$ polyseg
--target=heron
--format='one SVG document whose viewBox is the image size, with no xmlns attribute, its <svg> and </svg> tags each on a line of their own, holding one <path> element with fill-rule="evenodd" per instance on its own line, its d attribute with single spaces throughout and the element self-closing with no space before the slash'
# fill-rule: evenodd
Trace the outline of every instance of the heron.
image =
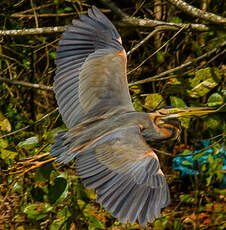
<svg viewBox="0 0 226 230">
<path fill-rule="evenodd" d="M 146 113 L 135 110 L 130 96 L 127 79 L 127 57 L 126 52 L 122 45 L 122 40 L 114 25 L 99 9 L 94 6 L 89 9 L 87 14 L 82 14 L 79 19 L 73 20 L 61 37 L 56 53 L 56 72 L 53 85 L 56 99 L 62 118 L 68 129 L 57 134 L 55 138 L 55 142 L 51 147 L 49 153 L 27 159 L 16 167 L 17 171 L 24 173 L 47 163 L 54 161 L 60 164 L 65 164 L 75 159 L 75 170 L 86 187 L 94 189 L 97 196 L 97 200 L 102 206 L 122 223 L 138 221 L 141 226 L 146 226 L 148 222 L 152 222 L 157 217 L 161 216 L 161 210 L 170 204 L 170 194 L 165 175 L 161 169 L 158 157 L 151 147 L 151 143 L 173 140 L 179 137 L 181 130 L 179 118 L 184 116 L 203 115 L 215 112 L 212 108 L 205 107 L 179 108 L 166 107 Z M 33 162 L 32 166 L 23 171 L 23 165 Z M 41 160 L 48 156 L 48 160 Z"/>
</svg>

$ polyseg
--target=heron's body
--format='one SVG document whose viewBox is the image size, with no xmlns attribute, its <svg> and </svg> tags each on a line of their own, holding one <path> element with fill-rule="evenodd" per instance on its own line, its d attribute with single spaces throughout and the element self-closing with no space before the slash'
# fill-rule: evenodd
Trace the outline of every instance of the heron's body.
<svg viewBox="0 0 226 230">
<path fill-rule="evenodd" d="M 51 158 L 35 167 L 33 165 L 30 169 L 38 167 L 43 164 L 54 160 L 59 163 L 66 163 L 75 158 L 76 170 L 86 187 L 95 189 L 97 200 L 110 212 L 122 222 L 134 222 L 138 220 L 140 225 L 144 226 L 155 218 L 160 216 L 162 208 L 166 207 L 170 201 L 169 190 L 157 156 L 147 142 L 165 141 L 177 138 L 180 132 L 180 122 L 176 119 L 179 115 L 196 114 L 200 110 L 195 108 L 187 109 L 160 109 L 150 113 L 138 112 L 134 109 L 128 88 L 126 70 L 127 60 L 126 53 L 122 45 L 120 36 L 110 21 L 96 8 L 88 9 L 88 15 L 81 15 L 79 20 L 73 21 L 73 26 L 68 26 L 61 39 L 56 54 L 56 61 L 57 69 L 54 81 L 54 89 L 59 109 L 68 131 L 58 133 L 50 150 Z M 209 113 L 204 109 L 203 114 Z"/>
<path fill-rule="evenodd" d="M 67 139 L 69 146 L 70 151 L 66 153 L 67 152 L 58 151 L 57 155 L 53 153 L 53 156 L 59 156 L 57 161 L 61 163 L 66 163 L 72 159 L 76 155 L 78 151 L 80 151 L 94 143 L 99 139 L 116 131 L 128 127 L 139 127 L 140 133 L 146 141 L 152 142 L 168 140 L 177 138 L 180 131 L 178 126 L 177 132 L 169 127 L 157 128 L 158 127 L 155 119 L 150 119 L 150 116 L 155 116 L 155 113 L 151 114 L 143 112 L 132 111 L 132 112 L 114 114 L 107 116 L 94 117 L 83 122 L 73 128 L 68 132 L 64 132 L 64 139 Z M 149 136 L 146 138 L 145 132 L 148 132 Z M 62 133 L 59 134 L 62 136 Z"/>
</svg>

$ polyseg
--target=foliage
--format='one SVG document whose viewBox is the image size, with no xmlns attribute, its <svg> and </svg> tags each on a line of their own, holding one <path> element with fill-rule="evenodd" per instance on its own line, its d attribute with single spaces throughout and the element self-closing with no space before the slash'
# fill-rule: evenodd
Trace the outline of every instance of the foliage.
<svg viewBox="0 0 226 230">
<path fill-rule="evenodd" d="M 91 190 L 85 189 L 77 176 L 72 163 L 59 168 L 56 164 L 49 164 L 18 179 L 13 175 L 1 174 L 0 181 L 0 229 L 48 229 L 52 230 L 63 229 L 139 229 L 139 225 L 121 224 L 95 202 L 95 193 Z M 200 174 L 182 179 L 177 171 L 172 170 L 172 158 L 158 153 L 159 157 L 171 190 L 171 205 L 163 211 L 163 216 L 157 219 L 149 226 L 155 229 L 224 229 L 223 215 L 225 191 L 222 187 L 221 181 L 223 176 L 222 167 L 222 161 L 213 157 L 221 149 L 225 130 L 225 113 L 220 113 L 199 119 L 191 118 L 182 120 L 183 132 L 180 141 L 158 146 L 161 150 L 174 154 L 193 151 L 200 139 L 211 139 L 211 144 L 214 149 L 214 154 L 209 154 L 207 163 L 202 165 L 199 169 Z M 6 135 L 11 132 L 30 125 L 28 129 L 22 130 L 14 135 L 0 137 L 0 162 L 1 172 L 14 164 L 16 160 L 47 152 L 57 132 L 66 129 L 57 111 L 38 123 L 32 124 L 56 108 L 54 92 L 20 85 L 12 84 L 0 80 L 0 136 Z M 224 72 L 225 68 L 221 55 L 217 53 L 184 69 L 176 71 L 169 78 L 144 84 L 132 86 L 130 90 L 135 108 L 140 111 L 152 110 L 166 105 L 179 107 L 190 106 L 219 106 L 223 104 L 226 96 Z M 48 86 L 52 86 L 55 69 L 55 50 L 61 34 L 43 34 L 24 36 L 1 36 L 0 41 L 0 77 L 15 80 Z M 88 6 L 94 4 L 98 7 L 107 9 L 98 1 L 69 1 L 49 0 L 15 1 L 1 0 L 0 5 L 0 28 L 10 30 L 71 24 L 72 19 L 78 17 L 78 13 L 86 11 Z M 226 35 L 224 31 L 213 30 L 203 33 L 188 30 L 182 32 L 159 52 L 148 60 L 139 68 L 128 75 L 129 82 L 135 82 L 157 74 L 185 63 L 219 46 L 225 39 Z M 165 1 L 133 1 L 114 1 L 124 12 L 137 17 L 154 19 L 179 23 L 197 23 L 196 19 L 183 13 Z M 174 35 L 175 31 L 161 31 L 151 38 L 128 57 L 128 71 L 132 70 L 153 53 L 163 44 Z M 107 11 L 107 15 L 116 25 L 123 39 L 124 48 L 128 51 L 147 36 L 151 30 L 145 28 L 121 27 L 117 16 Z M 208 8 L 215 14 L 223 15 L 222 8 L 224 0 L 211 0 Z M 193 1 L 197 8 L 201 8 L 204 1 Z M 30 2 L 34 4 L 36 14 L 46 15 L 36 18 Z"/>
</svg>

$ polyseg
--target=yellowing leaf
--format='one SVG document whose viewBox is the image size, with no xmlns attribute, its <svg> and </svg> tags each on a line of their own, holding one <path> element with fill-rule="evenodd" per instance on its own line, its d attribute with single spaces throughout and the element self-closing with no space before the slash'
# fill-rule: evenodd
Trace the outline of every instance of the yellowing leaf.
<svg viewBox="0 0 226 230">
<path fill-rule="evenodd" d="M 201 97 L 205 95 L 212 89 L 216 86 L 217 86 L 220 81 L 220 80 L 222 77 L 220 71 L 216 68 L 212 68 L 208 67 L 208 68 L 201 69 L 199 70 L 195 73 L 195 77 L 190 79 L 189 81 L 192 88 L 190 89 L 192 90 L 187 90 L 187 91 L 191 97 L 197 98 Z"/>
<path fill-rule="evenodd" d="M 11 159 L 11 160 L 15 158 L 18 154 L 17 152 L 12 151 L 5 149 L 1 149 L 1 158 L 4 159 Z"/>
<path fill-rule="evenodd" d="M 4 148 L 3 149 L 8 147 L 8 143 L 7 140 L 1 139 L 0 140 L 0 148 Z"/>
<path fill-rule="evenodd" d="M 11 130 L 11 125 L 9 121 L 1 112 L 0 110 L 0 128 L 2 131 L 6 131 L 10 132 Z"/>
</svg>

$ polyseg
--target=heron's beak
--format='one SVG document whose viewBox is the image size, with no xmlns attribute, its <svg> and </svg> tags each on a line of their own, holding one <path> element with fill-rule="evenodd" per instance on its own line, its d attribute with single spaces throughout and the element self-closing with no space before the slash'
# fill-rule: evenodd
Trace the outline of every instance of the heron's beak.
<svg viewBox="0 0 226 230">
<path fill-rule="evenodd" d="M 170 114 L 165 117 L 170 118 L 174 118 L 190 116 L 199 116 L 206 115 L 212 113 L 214 113 L 218 111 L 218 109 L 207 107 L 189 107 L 185 108 L 170 108 L 168 111 L 169 113 Z"/>
</svg>

